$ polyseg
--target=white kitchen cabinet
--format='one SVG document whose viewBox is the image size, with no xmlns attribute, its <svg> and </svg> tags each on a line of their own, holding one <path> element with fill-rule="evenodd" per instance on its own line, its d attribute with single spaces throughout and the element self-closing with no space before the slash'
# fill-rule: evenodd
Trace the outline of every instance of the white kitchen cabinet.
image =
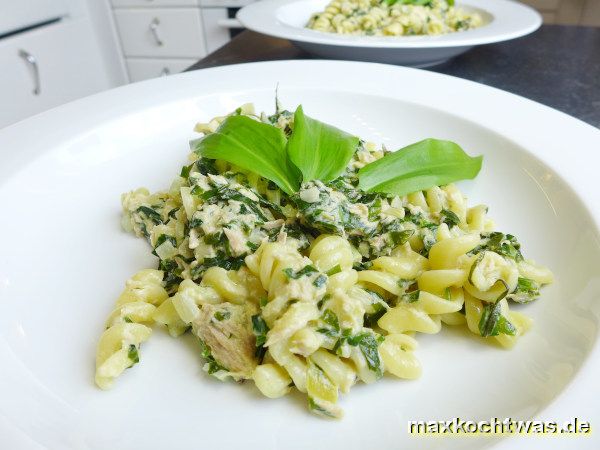
<svg viewBox="0 0 600 450">
<path fill-rule="evenodd" d="M 202 17 L 205 33 L 207 49 L 208 53 L 211 53 L 227 43 L 230 39 L 230 33 L 229 31 L 233 24 L 238 24 L 237 20 L 228 18 L 227 8 L 207 8 L 202 11 Z M 237 29 L 241 27 L 241 25 L 237 25 Z"/>
<path fill-rule="evenodd" d="M 198 0 L 110 0 L 114 8 L 129 7 L 173 7 L 198 6 L 199 4 Z"/>
<path fill-rule="evenodd" d="M 176 8 L 164 9 L 154 8 L 152 9 L 119 9 L 114 12 L 124 54 L 128 57 L 159 57 L 182 58 L 194 58 L 198 59 L 206 55 L 206 50 L 200 12 L 199 8 Z"/>
<path fill-rule="evenodd" d="M 87 19 L 65 19 L 56 23 L 0 40 L 0 66 L 2 70 L 2 83 L 0 83 L 0 128 L 34 114 L 78 98 L 110 88 L 111 84 L 99 52 L 91 27 L 91 22 Z"/>
<path fill-rule="evenodd" d="M 11 32 L 32 25 L 67 16 L 69 13 L 69 9 L 65 0 L 54 0 L 50 1 L 44 0 L 0 0 L 0 35 Z"/>
<path fill-rule="evenodd" d="M 128 69 L 130 81 L 134 82 L 153 77 L 179 72 L 225 44 L 243 27 L 235 18 L 235 14 L 239 8 L 256 0 L 110 0 L 120 39 L 122 52 Z"/>
<path fill-rule="evenodd" d="M 134 82 L 140 81 L 161 76 L 165 76 L 182 72 L 187 68 L 194 64 L 198 60 L 194 59 L 159 59 L 137 58 L 128 58 L 126 62 L 129 74 L 130 80 Z"/>
<path fill-rule="evenodd" d="M 236 8 L 245 6 L 257 0 L 199 0 L 200 5 L 203 7 L 217 7 Z"/>
</svg>

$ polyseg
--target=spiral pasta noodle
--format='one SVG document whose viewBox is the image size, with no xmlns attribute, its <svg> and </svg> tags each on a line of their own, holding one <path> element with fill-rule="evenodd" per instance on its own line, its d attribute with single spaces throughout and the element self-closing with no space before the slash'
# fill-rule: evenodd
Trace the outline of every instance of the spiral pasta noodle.
<svg viewBox="0 0 600 450">
<path fill-rule="evenodd" d="M 104 389 L 110 388 L 116 378 L 126 369 L 139 362 L 139 349 L 141 344 L 149 339 L 152 329 L 142 323 L 152 323 L 156 307 L 165 301 L 169 296 L 162 285 L 163 273 L 157 270 L 147 269 L 137 273 L 126 282 L 126 287 L 117 301 L 117 306 L 107 320 L 106 329 L 103 333 L 97 346 L 95 380 L 97 385 Z"/>
</svg>

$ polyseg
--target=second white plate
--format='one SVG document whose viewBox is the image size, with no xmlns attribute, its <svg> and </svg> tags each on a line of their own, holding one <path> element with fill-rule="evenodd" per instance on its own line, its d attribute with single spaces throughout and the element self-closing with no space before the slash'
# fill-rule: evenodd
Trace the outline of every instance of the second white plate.
<svg viewBox="0 0 600 450">
<path fill-rule="evenodd" d="M 238 12 L 237 17 L 246 28 L 264 34 L 289 40 L 299 47 L 311 53 L 324 58 L 379 62 L 423 67 L 437 64 L 471 49 L 473 46 L 509 40 L 526 35 L 536 30 L 542 23 L 541 16 L 533 9 L 520 3 L 508 0 L 469 0 L 458 3 L 458 7 L 479 12 L 486 24 L 476 29 L 436 36 L 417 36 L 383 37 L 346 35 L 321 32 L 306 28 L 311 15 L 324 9 L 331 0 L 264 0 L 248 5 Z"/>
</svg>

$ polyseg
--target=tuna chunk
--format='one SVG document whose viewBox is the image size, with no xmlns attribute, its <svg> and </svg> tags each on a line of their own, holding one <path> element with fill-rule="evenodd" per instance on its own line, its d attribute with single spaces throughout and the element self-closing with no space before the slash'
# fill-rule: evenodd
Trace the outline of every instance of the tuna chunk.
<svg viewBox="0 0 600 450">
<path fill-rule="evenodd" d="M 255 352 L 255 344 L 256 340 L 251 328 L 251 321 L 249 312 L 245 306 L 232 304 L 227 302 L 215 305 L 207 304 L 202 305 L 200 316 L 192 324 L 193 333 L 197 336 L 210 348 L 212 355 L 218 364 L 226 368 L 237 377 L 244 378 L 250 378 L 257 363 Z"/>
</svg>

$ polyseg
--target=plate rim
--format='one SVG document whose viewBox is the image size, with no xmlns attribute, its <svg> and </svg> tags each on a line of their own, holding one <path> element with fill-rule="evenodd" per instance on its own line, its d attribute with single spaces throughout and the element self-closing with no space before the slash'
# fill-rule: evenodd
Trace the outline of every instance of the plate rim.
<svg viewBox="0 0 600 450">
<path fill-rule="evenodd" d="M 261 0 L 245 6 L 236 14 L 236 18 L 249 30 L 274 37 L 310 44 L 329 46 L 403 50 L 414 49 L 436 49 L 454 47 L 468 47 L 511 40 L 533 33 L 542 25 L 542 17 L 534 8 L 516 1 L 502 0 L 488 0 L 482 5 L 472 0 L 461 1 L 462 5 L 480 9 L 495 17 L 490 24 L 476 29 L 437 36 L 421 36 L 416 40 L 411 37 L 378 37 L 335 34 L 291 26 L 282 22 L 277 18 L 278 10 L 284 6 L 309 0 Z M 510 17 L 524 19 L 522 24 L 514 25 Z M 499 26 L 507 26 L 507 31 L 495 30 Z"/>
</svg>

